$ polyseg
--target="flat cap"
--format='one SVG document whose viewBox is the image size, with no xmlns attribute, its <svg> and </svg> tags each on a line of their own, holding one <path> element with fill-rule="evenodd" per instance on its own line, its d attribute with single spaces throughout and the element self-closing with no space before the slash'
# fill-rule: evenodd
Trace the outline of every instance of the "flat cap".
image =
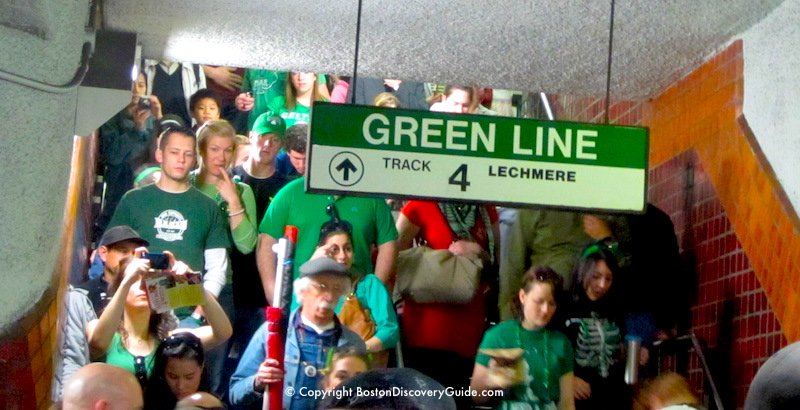
<svg viewBox="0 0 800 410">
<path fill-rule="evenodd" d="M 348 268 L 328 257 L 320 257 L 308 261 L 300 266 L 300 277 L 312 277 L 323 274 L 330 274 L 337 275 L 350 278 L 350 272 Z"/>
</svg>

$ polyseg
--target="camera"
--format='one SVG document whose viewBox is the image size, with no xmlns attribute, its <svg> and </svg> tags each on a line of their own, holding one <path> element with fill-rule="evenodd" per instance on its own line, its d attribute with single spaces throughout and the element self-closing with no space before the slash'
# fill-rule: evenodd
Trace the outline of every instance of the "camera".
<svg viewBox="0 0 800 410">
<path fill-rule="evenodd" d="M 141 96 L 139 99 L 137 104 L 138 108 L 143 109 L 149 110 L 151 108 L 151 104 L 150 97 L 148 96 Z"/>
<path fill-rule="evenodd" d="M 167 255 L 163 253 L 145 253 L 144 258 L 150 260 L 150 269 L 156 269 L 165 270 L 169 269 L 169 259 Z"/>
</svg>

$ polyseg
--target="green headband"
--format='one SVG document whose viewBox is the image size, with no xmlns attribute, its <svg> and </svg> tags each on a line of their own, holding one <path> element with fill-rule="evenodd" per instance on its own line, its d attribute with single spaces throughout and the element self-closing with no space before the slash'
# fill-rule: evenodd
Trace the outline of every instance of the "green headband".
<svg viewBox="0 0 800 410">
<path fill-rule="evenodd" d="M 616 257 L 619 246 L 617 242 L 607 243 L 605 238 L 598 241 L 586 247 L 581 254 L 581 258 L 586 258 L 591 255 L 597 253 L 601 252 L 603 250 L 609 251 L 612 255 Z"/>
</svg>

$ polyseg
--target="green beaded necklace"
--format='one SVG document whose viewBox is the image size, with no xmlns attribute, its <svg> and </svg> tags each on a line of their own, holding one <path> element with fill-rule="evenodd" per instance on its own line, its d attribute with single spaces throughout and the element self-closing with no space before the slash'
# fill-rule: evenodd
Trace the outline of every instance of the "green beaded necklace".
<svg viewBox="0 0 800 410">
<path fill-rule="evenodd" d="M 535 346 L 530 346 L 536 354 L 542 357 L 543 365 L 543 384 L 545 391 L 549 393 L 549 375 L 550 371 L 549 366 L 549 356 L 548 337 L 549 333 L 546 328 L 542 330 L 544 343 L 543 354 L 539 354 L 539 349 Z M 523 346 L 521 339 L 523 327 L 521 321 L 518 329 L 517 336 L 519 346 L 525 351 L 525 355 L 529 355 L 529 350 Z"/>
</svg>

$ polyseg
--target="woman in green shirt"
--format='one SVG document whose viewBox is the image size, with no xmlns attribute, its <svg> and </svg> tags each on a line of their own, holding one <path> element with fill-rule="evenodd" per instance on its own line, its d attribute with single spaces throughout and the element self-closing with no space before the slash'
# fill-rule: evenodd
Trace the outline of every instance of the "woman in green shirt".
<svg viewBox="0 0 800 410">
<path fill-rule="evenodd" d="M 258 235 L 256 229 L 256 204 L 254 194 L 250 186 L 231 177 L 229 173 L 236 149 L 236 133 L 231 124 L 224 120 L 213 120 L 207 122 L 197 130 L 198 152 L 200 156 L 200 167 L 192 179 L 194 186 L 206 195 L 215 200 L 228 221 L 228 233 L 236 249 L 231 251 L 231 255 L 236 251 L 244 255 L 254 251 Z M 228 344 L 208 353 L 206 358 L 211 391 L 221 397 L 227 389 L 227 382 L 230 376 L 225 367 L 225 363 L 230 350 L 242 337 L 241 325 L 244 313 L 237 313 L 238 302 L 234 300 L 235 287 L 241 287 L 240 278 L 244 275 L 259 273 L 243 271 L 240 266 L 232 265 L 233 278 L 228 278 L 217 299 L 224 310 L 234 321 L 235 334 Z"/>
<path fill-rule="evenodd" d="M 564 334 L 547 328 L 556 310 L 556 289 L 561 289 L 560 278 L 551 268 L 542 267 L 529 269 L 522 278 L 522 287 L 513 302 L 512 309 L 516 318 L 502 322 L 487 331 L 480 346 L 473 372 L 470 387 L 476 391 L 473 397 L 477 404 L 486 404 L 496 397 L 496 408 L 511 409 L 554 410 L 574 410 L 573 383 L 573 350 L 571 344 Z"/>
<path fill-rule="evenodd" d="M 355 297 L 358 301 L 362 308 L 366 310 L 375 325 L 375 333 L 365 336 L 358 328 L 350 327 L 357 333 L 364 339 L 368 351 L 372 358 L 372 368 L 379 368 L 386 367 L 388 363 L 388 351 L 396 346 L 399 336 L 399 329 L 397 317 L 391 297 L 383 283 L 372 273 L 365 274 L 351 270 L 352 280 L 354 289 L 348 297 Z M 317 249 L 311 258 L 328 257 L 352 269 L 354 252 L 352 242 L 352 226 L 349 222 L 338 219 L 338 212 L 331 208 L 332 220 L 322 225 Z M 335 308 L 336 313 L 341 316 L 344 303 L 344 297 Z M 351 324 L 342 319 L 344 325 L 349 327 Z"/>
<path fill-rule="evenodd" d="M 318 80 L 317 74 L 309 72 L 290 72 L 288 82 L 287 80 L 285 96 L 278 96 L 274 98 L 268 104 L 268 109 L 275 114 L 280 116 L 284 119 L 287 129 L 298 123 L 310 123 L 311 105 L 316 101 L 327 101 L 327 98 L 319 93 Z"/>
<path fill-rule="evenodd" d="M 103 360 L 107 363 L 124 368 L 134 374 L 143 386 L 152 372 L 154 361 L 154 353 L 161 340 L 176 331 L 177 319 L 171 311 L 159 315 L 151 310 L 143 279 L 150 267 L 150 261 L 144 258 L 145 248 L 137 248 L 133 257 L 122 261 L 115 282 L 110 285 L 109 293 L 114 294 L 99 318 L 87 323 L 86 332 L 93 360 Z M 179 330 L 194 333 L 200 340 L 206 350 L 221 344 L 233 334 L 230 322 L 215 298 L 208 291 L 204 291 L 204 309 L 207 325 L 191 329 Z M 177 276 L 183 275 L 188 270 L 188 266 L 182 262 L 177 262 L 171 253 L 164 251 L 170 261 L 170 270 Z"/>
<path fill-rule="evenodd" d="M 236 134 L 234 129 L 226 120 L 213 120 L 206 123 L 198 129 L 197 134 L 198 151 L 201 159 L 199 170 L 192 175 L 192 182 L 195 187 L 218 203 L 227 217 L 232 240 L 237 250 L 243 254 L 247 254 L 254 251 L 258 236 L 256 226 L 256 207 L 255 198 L 252 190 L 247 184 L 234 180 L 229 173 L 236 149 Z"/>
</svg>

